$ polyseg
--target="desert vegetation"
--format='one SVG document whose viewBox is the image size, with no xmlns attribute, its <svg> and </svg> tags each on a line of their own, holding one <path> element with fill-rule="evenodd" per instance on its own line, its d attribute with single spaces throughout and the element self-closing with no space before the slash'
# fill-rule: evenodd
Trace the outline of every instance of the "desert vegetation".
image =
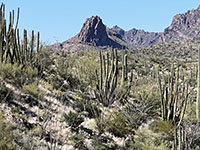
<svg viewBox="0 0 200 150">
<path fill-rule="evenodd" d="M 39 39 L 39 32 L 36 36 L 32 30 L 30 39 L 27 36 L 28 31 L 24 30 L 22 40 L 19 36 L 19 31 L 17 27 L 19 15 L 19 9 L 16 22 L 14 22 L 14 11 L 10 13 L 10 20 L 6 22 L 5 13 L 5 5 L 2 3 L 0 13 L 0 114 L 0 150 L 11 149 L 38 150 L 42 149 L 53 150 L 66 150 L 70 149 L 91 150 L 107 150 L 111 149 L 130 150 L 145 150 L 149 149 L 156 150 L 175 150 L 200 149 L 199 98 L 199 61 L 197 51 L 197 46 L 199 41 L 175 42 L 151 46 L 143 48 L 137 48 L 122 50 L 110 48 L 103 50 L 86 50 L 74 52 L 60 51 L 54 51 L 48 45 L 42 44 Z M 188 43 L 193 49 L 188 53 Z"/>
</svg>

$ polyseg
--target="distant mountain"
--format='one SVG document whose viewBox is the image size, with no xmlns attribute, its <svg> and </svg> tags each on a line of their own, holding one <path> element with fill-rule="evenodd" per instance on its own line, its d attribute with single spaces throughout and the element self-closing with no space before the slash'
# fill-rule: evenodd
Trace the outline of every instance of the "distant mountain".
<svg viewBox="0 0 200 150">
<path fill-rule="evenodd" d="M 89 18 L 88 18 L 84 24 L 83 25 L 80 32 L 77 35 L 66 41 L 64 43 L 72 44 L 77 43 L 86 44 L 94 46 L 105 46 L 119 48 L 123 48 L 123 46 L 116 42 L 110 38 L 109 38 L 106 27 L 103 23 L 101 18 L 98 16 L 93 16 Z"/>
<path fill-rule="evenodd" d="M 170 42 L 176 40 L 185 40 L 200 39 L 200 4 L 197 9 L 193 9 L 186 12 L 187 13 L 179 14 L 175 15 L 170 26 L 166 28 L 163 32 L 147 32 L 143 30 L 133 28 L 132 30 L 126 31 L 119 27 L 117 25 L 111 28 L 107 28 L 103 23 L 101 18 L 98 16 L 93 16 L 87 19 L 83 25 L 80 32 L 75 36 L 67 40 L 62 43 L 53 44 L 52 48 L 65 50 L 72 49 L 77 50 L 82 48 L 87 49 L 87 46 L 92 47 L 100 47 L 104 48 L 109 47 L 113 47 L 121 49 L 129 47 L 140 47 L 147 46 L 163 42 Z"/>
<path fill-rule="evenodd" d="M 173 17 L 173 20 L 170 26 L 165 29 L 162 35 L 162 40 L 165 42 L 167 42 L 175 40 L 187 40 L 189 39 L 200 38 L 200 4 L 199 7 L 196 9 L 190 10 L 185 13 L 182 14 L 178 14 Z"/>
<path fill-rule="evenodd" d="M 128 31 L 124 31 L 124 30 L 117 26 L 115 26 L 110 29 L 121 35 L 123 39 L 134 46 L 146 46 L 159 43 L 162 42 L 168 42 L 176 40 L 187 40 L 196 39 L 200 38 L 200 6 L 196 9 L 190 10 L 185 13 L 175 15 L 173 18 L 171 25 L 165 29 L 164 30 L 163 32 L 146 32 L 143 30 L 136 29 L 134 28 Z"/>
<path fill-rule="evenodd" d="M 155 44 L 159 42 L 162 42 L 161 37 L 162 33 L 148 32 L 143 31 L 145 30 L 139 30 L 134 28 L 128 31 L 124 31 L 124 30 L 117 26 L 114 26 L 114 27 L 110 29 L 116 32 L 121 35 L 122 38 L 127 42 L 134 46 L 147 46 L 153 44 Z"/>
</svg>

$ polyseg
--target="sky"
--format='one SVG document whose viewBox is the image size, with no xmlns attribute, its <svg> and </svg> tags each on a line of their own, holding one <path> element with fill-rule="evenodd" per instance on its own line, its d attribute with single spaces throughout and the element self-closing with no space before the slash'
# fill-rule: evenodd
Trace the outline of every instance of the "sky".
<svg viewBox="0 0 200 150">
<path fill-rule="evenodd" d="M 173 16 L 179 13 L 183 13 L 191 9 L 197 8 L 200 4 L 200 0 L 97 0 L 31 0 L 1 0 L 6 6 L 6 17 L 8 18 L 9 11 L 13 10 L 17 11 L 18 6 L 20 9 L 20 13 L 19 28 L 21 32 L 26 28 L 31 34 L 31 30 L 40 31 L 42 41 L 48 44 L 52 44 L 58 42 L 62 42 L 77 34 L 80 30 L 82 26 L 86 19 L 92 16 L 97 15 L 101 17 L 105 25 L 110 28 L 117 25 L 125 30 L 129 30 L 133 28 L 142 29 L 146 31 L 153 32 L 162 32 L 166 27 L 170 25 L 172 20 Z"/>
</svg>

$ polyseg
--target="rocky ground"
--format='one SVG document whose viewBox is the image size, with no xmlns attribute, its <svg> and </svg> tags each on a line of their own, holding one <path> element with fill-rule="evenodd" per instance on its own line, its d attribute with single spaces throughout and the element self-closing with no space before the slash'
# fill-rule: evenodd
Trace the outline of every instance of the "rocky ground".
<svg viewBox="0 0 200 150">
<path fill-rule="evenodd" d="M 65 93 L 62 97 L 55 93 L 43 87 L 43 83 L 40 83 L 40 89 L 45 93 L 43 99 L 38 99 L 17 89 L 14 85 L 8 83 L 2 80 L 1 85 L 5 85 L 9 90 L 8 96 L 13 95 L 9 99 L 1 101 L 0 109 L 3 110 L 4 116 L 7 121 L 12 123 L 13 131 L 15 135 L 16 149 L 22 149 L 53 150 L 65 150 L 86 149 L 93 150 L 92 142 L 94 137 L 99 138 L 99 140 L 110 140 L 108 144 L 114 147 L 119 149 L 124 147 L 127 139 L 118 137 L 116 137 L 108 132 L 98 137 L 99 132 L 96 123 L 96 119 L 88 117 L 88 112 L 84 111 L 79 114 L 84 119 L 74 129 L 65 121 L 64 114 L 66 115 L 72 112 L 75 113 L 79 112 L 78 108 L 73 108 L 76 102 L 74 92 Z M 104 113 L 110 113 L 111 110 L 104 108 Z M 80 135 L 80 138 L 75 136 Z"/>
</svg>

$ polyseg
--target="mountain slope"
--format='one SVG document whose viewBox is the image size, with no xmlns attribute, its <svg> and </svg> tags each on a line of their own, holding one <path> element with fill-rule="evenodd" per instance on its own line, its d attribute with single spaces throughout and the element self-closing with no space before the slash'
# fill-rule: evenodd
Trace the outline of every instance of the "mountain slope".
<svg viewBox="0 0 200 150">
<path fill-rule="evenodd" d="M 173 17 L 173 20 L 170 26 L 165 29 L 162 35 L 162 40 L 166 42 L 174 40 L 186 40 L 196 38 L 200 38 L 200 4 L 199 7 L 196 9 L 190 10 L 185 13 L 182 14 L 178 14 Z"/>
<path fill-rule="evenodd" d="M 122 38 L 127 42 L 134 46 L 147 46 L 153 44 L 155 44 L 159 42 L 162 42 L 161 37 L 162 34 L 161 33 L 147 32 L 143 31 L 145 30 L 139 30 L 134 28 L 128 31 L 124 31 L 124 30 L 117 26 L 114 26 L 114 27 L 110 29 L 114 31 L 115 32 L 116 32 L 121 35 Z"/>
<path fill-rule="evenodd" d="M 103 23 L 101 18 L 98 16 L 91 16 L 93 17 L 88 18 L 84 24 L 83 25 L 80 32 L 77 35 L 66 41 L 63 43 L 70 43 L 72 44 L 77 43 L 86 44 L 94 46 L 105 46 L 119 48 L 123 48 L 123 46 L 113 40 L 108 36 L 106 27 Z"/>
<path fill-rule="evenodd" d="M 122 49 L 126 48 L 135 47 L 142 47 L 160 43 L 165 42 L 170 42 L 176 40 L 191 40 L 200 38 L 200 4 L 197 9 L 193 9 L 186 12 L 182 14 L 178 14 L 174 16 L 171 24 L 169 27 L 165 28 L 163 32 L 147 32 L 143 30 L 133 28 L 132 30 L 126 31 L 121 28 L 117 26 L 111 27 L 113 28 L 108 28 L 103 24 L 102 19 L 98 16 L 93 16 L 87 19 L 83 25 L 80 32 L 75 36 L 67 40 L 62 43 L 59 43 L 52 45 L 52 49 L 57 50 L 68 50 L 72 51 L 84 49 L 95 49 L 111 47 Z"/>
<path fill-rule="evenodd" d="M 174 16 L 171 24 L 169 27 L 165 28 L 163 32 L 147 32 L 143 30 L 136 29 L 134 28 L 128 31 L 124 31 L 124 30 L 117 26 L 115 26 L 110 29 L 121 35 L 122 38 L 126 41 L 134 46 L 146 46 L 162 42 L 170 42 L 174 40 L 189 40 L 193 39 L 200 38 L 200 6 L 196 9 L 190 10 L 185 13 L 181 14 L 178 14 Z"/>
</svg>

